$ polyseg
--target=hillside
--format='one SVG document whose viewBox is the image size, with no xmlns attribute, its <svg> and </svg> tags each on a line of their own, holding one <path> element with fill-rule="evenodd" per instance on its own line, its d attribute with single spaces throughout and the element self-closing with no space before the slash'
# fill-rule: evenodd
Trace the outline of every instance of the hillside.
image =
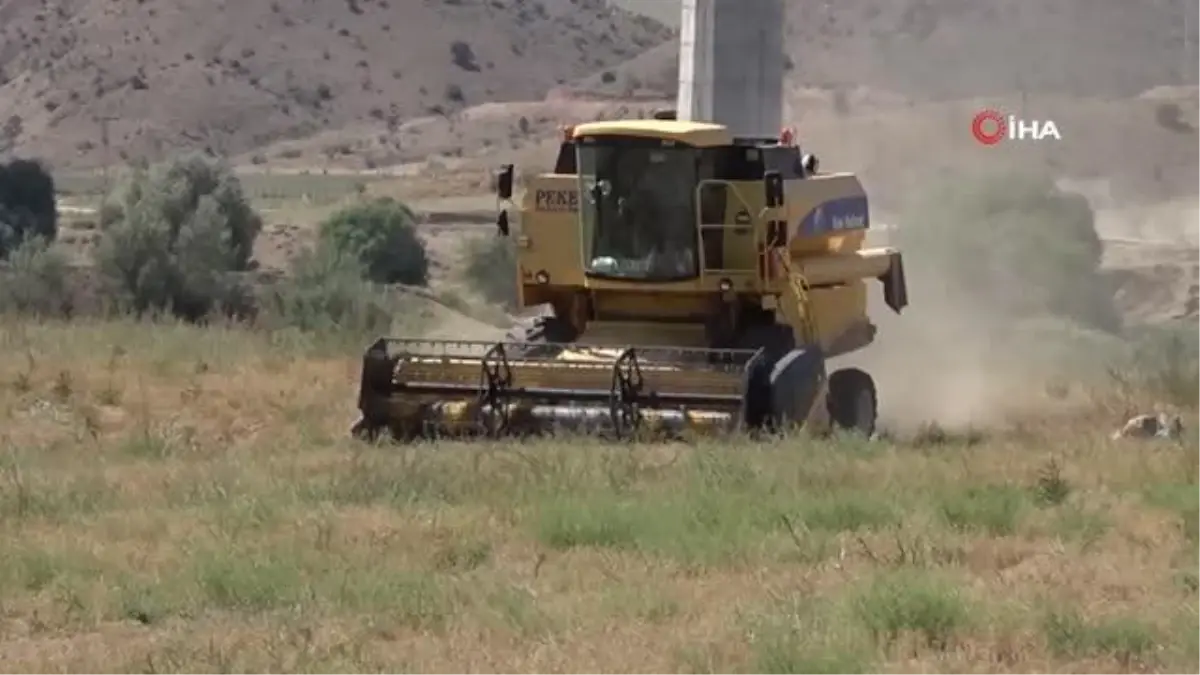
<svg viewBox="0 0 1200 675">
<path fill-rule="evenodd" d="M 449 113 L 479 102 L 540 98 L 552 87 L 624 61 L 668 38 L 670 32 L 657 22 L 610 7 L 604 0 L 405 0 L 345 0 L 332 2 L 264 0 L 113 3 L 107 0 L 0 0 L 0 147 L 39 153 L 58 164 L 97 164 L 104 161 L 102 118 L 108 118 L 112 159 L 152 155 L 183 145 L 233 154 L 267 143 L 355 123 L 372 125 L 382 134 L 412 116 Z"/>
<path fill-rule="evenodd" d="M 1106 97 L 1129 96 L 1156 85 L 1197 83 L 1197 5 L 1185 0 L 992 0 L 986 3 L 957 0 L 840 0 L 833 2 L 788 2 L 787 46 L 792 65 L 791 84 L 806 87 L 862 87 L 892 91 L 917 100 L 960 98 L 1020 91 Z M 678 51 L 674 40 L 608 74 L 596 74 L 577 89 L 617 96 L 640 89 L 667 93 L 674 92 Z M 678 0 L 611 0 L 618 6 L 651 13 L 659 19 L 670 19 Z"/>
</svg>

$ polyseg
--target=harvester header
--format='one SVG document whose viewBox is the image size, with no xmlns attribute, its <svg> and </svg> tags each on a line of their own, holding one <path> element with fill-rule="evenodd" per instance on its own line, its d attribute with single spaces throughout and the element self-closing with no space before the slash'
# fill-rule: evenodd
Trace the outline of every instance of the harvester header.
<svg viewBox="0 0 1200 675">
<path fill-rule="evenodd" d="M 740 428 L 761 426 L 766 412 L 755 408 L 753 374 L 766 363 L 763 353 L 747 350 L 685 349 L 654 346 L 631 346 L 618 350 L 577 346 L 550 356 L 537 354 L 546 343 L 380 339 L 364 355 L 359 406 L 364 415 L 363 429 L 387 429 L 399 439 L 435 436 L 498 436 L 539 434 L 562 430 L 596 432 L 625 438 L 641 431 L 681 433 L 688 429 L 733 431 Z"/>
</svg>

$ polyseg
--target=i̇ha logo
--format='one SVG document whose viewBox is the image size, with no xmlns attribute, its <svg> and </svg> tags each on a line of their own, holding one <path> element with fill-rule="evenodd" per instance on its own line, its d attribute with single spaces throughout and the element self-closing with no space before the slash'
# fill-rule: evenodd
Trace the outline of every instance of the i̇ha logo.
<svg viewBox="0 0 1200 675">
<path fill-rule="evenodd" d="M 1039 141 L 1048 139 L 1061 140 L 1061 135 L 1055 123 L 1050 120 L 1027 120 L 1004 114 L 994 109 L 988 109 L 980 112 L 973 117 L 971 131 L 974 137 L 979 143 L 989 146 L 996 145 L 1005 140 L 1028 140 Z"/>
</svg>

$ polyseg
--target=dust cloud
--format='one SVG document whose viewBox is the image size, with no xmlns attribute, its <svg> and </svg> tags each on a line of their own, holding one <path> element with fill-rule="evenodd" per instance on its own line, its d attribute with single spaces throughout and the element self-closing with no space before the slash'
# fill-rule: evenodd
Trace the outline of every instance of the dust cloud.
<svg viewBox="0 0 1200 675">
<path fill-rule="evenodd" d="M 868 245 L 899 245 L 904 252 L 911 304 L 898 316 L 884 304 L 877 284 L 869 288 L 869 311 L 878 328 L 875 345 L 841 360 L 864 369 L 876 378 L 882 423 L 902 431 L 931 421 L 946 428 L 990 428 L 1059 403 L 1048 395 L 1060 384 L 1090 368 L 1101 368 L 1081 346 L 1115 339 L 1116 325 L 1101 326 L 1112 293 L 1094 292 L 1093 286 L 1105 280 L 1098 268 L 1101 250 L 1091 225 L 1094 214 L 1073 212 L 1087 222 L 1059 237 L 1034 239 L 1030 232 L 1064 216 L 1062 209 L 1049 208 L 1046 214 L 1030 213 L 1031 196 L 1006 206 L 1009 212 L 978 223 L 979 215 L 995 208 L 994 195 L 982 195 L 979 202 L 989 202 L 989 208 L 977 209 L 975 204 L 964 204 L 940 222 L 925 221 L 920 210 L 905 217 L 931 230 L 932 237 L 901 237 L 896 230 L 873 234 Z M 1059 265 L 1076 273 L 1040 275 L 1035 270 L 1055 269 Z"/>
<path fill-rule="evenodd" d="M 873 374 L 879 391 L 881 422 L 890 428 L 906 431 L 931 420 L 946 428 L 994 428 L 1030 414 L 1042 417 L 1048 406 L 1067 405 L 1066 395 L 1083 393 L 1079 384 L 1104 375 L 1110 358 L 1121 343 L 1120 319 L 1106 330 L 1050 310 L 1032 314 L 1013 311 L 1011 294 L 1030 294 L 1029 284 L 1012 283 L 1011 288 L 963 289 L 961 262 L 986 267 L 996 260 L 957 260 L 954 252 L 904 248 L 911 304 L 898 316 L 883 304 L 879 288 L 869 288 L 870 313 L 879 330 L 874 344 L 861 352 L 840 358 L 831 366 L 855 365 Z M 1091 203 L 1101 202 L 1106 208 L 1092 210 L 1097 233 L 1104 239 L 1112 237 L 1176 242 L 1172 253 L 1190 259 L 1192 278 L 1187 287 L 1194 295 L 1197 217 L 1194 203 L 1132 207 L 1106 203 L 1089 195 Z M 1158 294 L 1125 300 L 1144 309 L 1153 302 L 1166 303 L 1151 320 L 1178 316 L 1188 301 L 1177 294 L 1162 298 L 1163 289 L 1155 288 Z M 1117 273 L 1105 266 L 1092 278 L 1055 277 L 1055 282 L 1066 285 L 1110 284 Z M 905 226 L 901 221 L 896 230 L 873 233 L 869 245 L 901 245 L 896 231 Z M 1028 246 L 1023 255 L 1053 255 L 1065 246 Z M 1164 265 L 1161 253 L 1146 252 L 1141 245 L 1134 247 L 1154 265 Z M 990 279 L 1016 280 L 1023 270 L 1016 268 Z M 1115 288 L 1100 293 L 1102 299 L 1113 299 L 1115 311 L 1119 310 Z M 1106 242 L 1102 250 L 1108 258 L 1114 246 Z M 1177 261 L 1169 264 L 1173 270 L 1181 269 Z"/>
<path fill-rule="evenodd" d="M 874 377 L 878 389 L 881 421 L 893 429 L 908 430 L 930 421 L 951 429 L 994 427 L 1026 413 L 1036 413 L 1049 403 L 1046 394 L 1080 367 L 1060 360 L 1081 337 L 1066 322 L 1020 328 L 1002 324 L 984 303 L 973 307 L 943 301 L 934 289 L 910 285 L 911 304 L 899 317 L 873 299 L 871 314 L 879 330 L 875 343 L 863 351 L 837 360 L 865 369 Z"/>
</svg>

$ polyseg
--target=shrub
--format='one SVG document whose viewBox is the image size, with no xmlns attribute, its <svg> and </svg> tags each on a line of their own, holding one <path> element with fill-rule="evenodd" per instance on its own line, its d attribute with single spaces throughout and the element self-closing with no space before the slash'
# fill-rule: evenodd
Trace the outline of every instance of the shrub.
<svg viewBox="0 0 1200 675">
<path fill-rule="evenodd" d="M 137 311 L 168 310 L 188 320 L 197 320 L 215 309 L 233 311 L 247 295 L 240 273 L 249 270 L 254 244 L 263 224 L 249 204 L 238 178 L 224 162 L 199 154 L 191 154 L 147 168 L 136 168 L 124 183 L 107 200 L 101 214 L 102 238 L 96 254 L 102 278 L 117 292 L 119 300 Z"/>
<path fill-rule="evenodd" d="M 465 275 L 469 283 L 489 302 L 510 306 L 515 305 L 517 298 L 517 262 L 515 249 L 511 237 L 488 237 L 475 239 L 468 242 L 465 256 L 466 262 Z"/>
<path fill-rule="evenodd" d="M 44 316 L 59 316 L 69 314 L 72 309 L 68 284 L 68 263 L 61 253 L 50 248 L 46 240 L 36 236 L 24 239 L 11 253 L 7 261 L 0 268 L 0 312 L 11 312 Z"/>
<path fill-rule="evenodd" d="M 1120 323 L 1113 301 L 1113 289 L 1099 269 L 1103 245 L 1094 227 L 1094 214 L 1085 196 L 1061 191 L 1048 176 L 1023 172 L 985 173 L 937 182 L 910 198 L 893 241 L 905 250 L 907 266 L 915 285 L 944 289 L 950 300 L 984 307 L 999 317 L 1061 316 L 1070 318 L 1092 327 L 1113 329 Z"/>
<path fill-rule="evenodd" d="M 290 278 L 285 279 L 264 291 L 260 306 L 267 324 L 275 328 L 293 328 L 304 331 L 323 332 L 343 331 L 355 333 L 380 332 L 390 327 L 393 309 L 385 290 L 364 278 L 364 272 L 358 260 L 326 247 L 305 251 L 294 261 Z"/>
<path fill-rule="evenodd" d="M 0 259 L 4 259 L 29 237 L 38 237 L 47 242 L 53 242 L 57 235 L 57 224 L 56 192 L 53 178 L 45 167 L 35 160 L 15 159 L 7 163 L 0 163 Z"/>
<path fill-rule="evenodd" d="M 367 279 L 379 283 L 389 284 L 424 285 L 428 284 L 429 262 L 424 243 L 416 232 L 416 215 L 405 205 L 389 198 L 381 198 L 343 208 L 332 215 L 320 225 L 320 245 L 328 247 L 340 255 L 358 258 Z"/>
</svg>

